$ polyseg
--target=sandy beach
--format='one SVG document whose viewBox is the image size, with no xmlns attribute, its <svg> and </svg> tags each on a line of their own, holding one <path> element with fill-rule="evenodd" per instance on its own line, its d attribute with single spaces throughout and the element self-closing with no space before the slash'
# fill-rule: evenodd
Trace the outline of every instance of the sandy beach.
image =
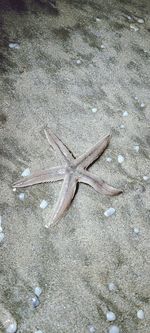
<svg viewBox="0 0 150 333">
<path fill-rule="evenodd" d="M 7 1 L 2 0 L 0 6 L 1 37 L 0 42 L 1 75 L 0 96 L 1 105 L 0 118 L 0 177 L 1 181 L 0 214 L 0 333 L 150 333 L 150 328 L 150 202 L 150 111 L 149 107 L 150 85 L 150 2 L 145 0 L 141 1 L 115 0 L 57 0 L 57 9 L 47 1 Z M 12 184 L 20 178 L 22 173 L 54 167 L 63 163 L 61 156 L 51 149 L 43 131 L 47 126 L 51 128 L 73 153 L 77 157 L 92 147 L 104 134 L 111 133 L 111 141 L 104 153 L 88 170 L 114 187 L 123 189 L 123 193 L 114 197 L 108 197 L 98 193 L 88 186 L 81 183 L 75 197 L 68 211 L 56 226 L 46 229 L 45 224 L 49 220 L 61 188 L 62 182 L 45 183 L 13 191 Z M 114 208 L 112 216 L 105 216 L 109 208 Z M 43 210 L 40 206 L 44 199 L 47 205 Z M 40 288 L 40 295 L 36 296 L 35 288 Z"/>
</svg>

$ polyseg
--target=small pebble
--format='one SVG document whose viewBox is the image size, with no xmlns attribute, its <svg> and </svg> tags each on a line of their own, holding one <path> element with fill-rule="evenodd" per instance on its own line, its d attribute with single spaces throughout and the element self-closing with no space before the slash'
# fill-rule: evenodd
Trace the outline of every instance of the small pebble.
<svg viewBox="0 0 150 333">
<path fill-rule="evenodd" d="M 12 188 L 14 189 L 11 191 L 16 192 L 16 188 Z"/>
<path fill-rule="evenodd" d="M 130 29 L 135 31 L 136 32 L 140 29 L 136 26 L 132 24 L 130 24 Z"/>
<path fill-rule="evenodd" d="M 128 116 L 128 112 L 126 111 L 124 112 L 123 113 L 123 117 L 127 117 Z"/>
<path fill-rule="evenodd" d="M 140 105 L 140 106 L 142 109 L 145 108 L 145 103 L 143 101 Z"/>
<path fill-rule="evenodd" d="M 101 21 L 100 18 L 96 18 L 96 21 L 99 22 Z"/>
<path fill-rule="evenodd" d="M 22 172 L 21 176 L 25 177 L 30 175 L 30 170 L 31 169 L 27 168 Z"/>
<path fill-rule="evenodd" d="M 44 333 L 40 330 L 36 330 L 38 331 L 35 331 L 35 333 Z"/>
<path fill-rule="evenodd" d="M 102 43 L 100 47 L 102 48 L 100 49 L 105 49 L 105 47 Z"/>
<path fill-rule="evenodd" d="M 32 306 L 35 308 L 39 306 L 40 305 L 40 301 L 38 297 L 36 296 L 32 298 Z"/>
<path fill-rule="evenodd" d="M 89 325 L 88 326 L 88 331 L 91 333 L 95 333 L 96 331 L 95 327 L 91 324 Z"/>
<path fill-rule="evenodd" d="M 0 232 L 0 243 L 3 241 L 5 236 L 3 232 Z"/>
<path fill-rule="evenodd" d="M 39 287 L 36 287 L 34 290 L 35 295 L 38 297 L 41 295 L 42 291 L 43 290 Z"/>
<path fill-rule="evenodd" d="M 143 180 L 146 181 L 149 179 L 149 176 L 143 176 Z"/>
<path fill-rule="evenodd" d="M 108 321 L 112 321 L 116 320 L 116 316 L 113 312 L 109 311 L 108 311 L 106 315 L 106 317 Z"/>
<path fill-rule="evenodd" d="M 116 210 L 114 208 L 110 207 L 109 209 L 104 212 L 104 215 L 107 217 L 112 216 L 115 212 Z"/>
<path fill-rule="evenodd" d="M 111 162 L 112 160 L 112 158 L 111 157 L 107 157 L 106 160 L 107 162 Z"/>
<path fill-rule="evenodd" d="M 77 60 L 76 62 L 77 64 L 81 64 L 81 60 Z"/>
<path fill-rule="evenodd" d="M 44 209 L 48 206 L 48 202 L 46 200 L 42 200 L 40 204 L 40 208 Z"/>
<path fill-rule="evenodd" d="M 116 291 L 117 289 L 116 285 L 115 284 L 111 282 L 111 283 L 108 284 L 108 287 L 109 291 Z"/>
<path fill-rule="evenodd" d="M 127 15 L 128 16 L 126 16 L 128 20 L 132 20 L 132 17 Z"/>
<path fill-rule="evenodd" d="M 141 320 L 143 320 L 145 316 L 144 313 L 145 312 L 141 309 L 137 311 L 137 318 Z"/>
<path fill-rule="evenodd" d="M 138 153 L 139 151 L 139 145 L 136 145 L 133 147 L 134 151 Z"/>
<path fill-rule="evenodd" d="M 92 112 L 95 113 L 97 112 L 97 108 L 92 108 Z"/>
<path fill-rule="evenodd" d="M 24 201 L 25 197 L 25 193 L 20 193 L 18 196 L 21 201 Z"/>
<path fill-rule="evenodd" d="M 112 326 L 108 329 L 108 333 L 119 333 L 120 331 L 118 327 L 114 325 Z"/>
<path fill-rule="evenodd" d="M 18 43 L 9 43 L 9 48 L 14 49 L 19 49 L 20 47 Z"/>
<path fill-rule="evenodd" d="M 120 127 L 122 129 L 126 128 L 125 127 L 125 125 L 121 124 Z"/>
<path fill-rule="evenodd" d="M 139 234 L 140 231 L 138 227 L 134 227 L 133 230 L 136 235 Z"/>
<path fill-rule="evenodd" d="M 118 163 L 122 164 L 124 161 L 124 157 L 122 155 L 118 155 Z"/>
<path fill-rule="evenodd" d="M 136 20 L 138 21 L 137 22 L 141 24 L 145 23 L 144 22 L 144 19 L 140 18 Z"/>
</svg>

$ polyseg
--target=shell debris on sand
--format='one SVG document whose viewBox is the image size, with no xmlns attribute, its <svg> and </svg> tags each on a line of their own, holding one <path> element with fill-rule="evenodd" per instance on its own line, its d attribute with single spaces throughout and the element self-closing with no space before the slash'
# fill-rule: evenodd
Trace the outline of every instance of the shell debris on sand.
<svg viewBox="0 0 150 333">
<path fill-rule="evenodd" d="M 108 333 L 120 333 L 119 327 L 115 325 L 111 326 L 108 330 Z"/>
<path fill-rule="evenodd" d="M 137 318 L 141 320 L 143 320 L 145 316 L 144 313 L 145 312 L 141 309 L 137 311 Z"/>
<path fill-rule="evenodd" d="M 143 176 L 143 180 L 145 181 L 149 180 L 150 177 L 148 176 Z"/>
<path fill-rule="evenodd" d="M 138 27 L 132 24 L 130 24 L 130 29 L 133 31 L 137 32 L 139 29 Z"/>
<path fill-rule="evenodd" d="M 109 292 L 110 291 L 116 291 L 117 289 L 116 285 L 112 282 L 111 281 L 108 285 Z"/>
<path fill-rule="evenodd" d="M 19 49 L 20 47 L 21 46 L 17 43 L 15 43 L 11 42 L 10 44 L 9 42 L 9 48 L 12 49 Z"/>
<path fill-rule="evenodd" d="M 48 206 L 48 202 L 46 200 L 42 200 L 40 204 L 40 208 L 43 209 L 44 209 Z"/>
<path fill-rule="evenodd" d="M 123 125 L 122 123 L 120 126 L 120 129 L 124 129 L 125 127 L 124 123 Z"/>
<path fill-rule="evenodd" d="M 140 231 L 141 230 L 137 227 L 134 227 L 133 230 L 134 234 L 138 235 Z"/>
<path fill-rule="evenodd" d="M 92 112 L 95 113 L 97 112 L 97 108 L 95 106 L 93 109 L 92 107 Z"/>
<path fill-rule="evenodd" d="M 112 321 L 116 320 L 116 316 L 112 311 L 108 311 L 106 315 L 106 317 L 108 321 Z"/>
<path fill-rule="evenodd" d="M 104 215 L 107 217 L 109 217 L 113 215 L 116 211 L 113 207 L 110 207 L 109 209 L 104 212 Z"/>
<path fill-rule="evenodd" d="M 81 64 L 81 60 L 78 59 L 76 62 L 77 65 Z"/>
<path fill-rule="evenodd" d="M 21 176 L 26 177 L 30 175 L 31 173 L 29 168 L 27 168 L 22 172 Z"/>
<path fill-rule="evenodd" d="M 136 153 L 140 152 L 139 151 L 139 145 L 134 145 L 133 148 Z"/>
<path fill-rule="evenodd" d="M 6 333 L 15 333 L 17 330 L 17 323 L 16 321 L 11 314 L 3 305 L 3 304 L 0 303 L 0 321 L 2 325 L 5 330 Z"/>
<path fill-rule="evenodd" d="M 123 112 L 123 117 L 127 117 L 128 116 L 128 112 L 126 111 Z"/>
<path fill-rule="evenodd" d="M 32 299 L 32 304 L 33 308 L 37 308 L 40 304 L 40 301 L 38 297 L 36 296 L 35 295 Z"/>
<path fill-rule="evenodd" d="M 106 160 L 107 162 L 111 162 L 112 160 L 112 158 L 111 157 L 107 157 Z"/>
<path fill-rule="evenodd" d="M 121 164 L 124 162 L 124 158 L 120 153 L 118 156 L 118 163 Z"/>
<path fill-rule="evenodd" d="M 18 196 L 21 201 L 24 201 L 25 197 L 25 193 L 20 193 Z"/>
<path fill-rule="evenodd" d="M 91 333 L 95 333 L 96 331 L 95 327 L 91 324 L 89 324 L 87 328 L 88 328 L 88 332 Z"/>
<path fill-rule="evenodd" d="M 37 297 L 39 297 L 41 295 L 42 291 L 43 290 L 39 287 L 35 287 L 34 292 Z"/>
</svg>

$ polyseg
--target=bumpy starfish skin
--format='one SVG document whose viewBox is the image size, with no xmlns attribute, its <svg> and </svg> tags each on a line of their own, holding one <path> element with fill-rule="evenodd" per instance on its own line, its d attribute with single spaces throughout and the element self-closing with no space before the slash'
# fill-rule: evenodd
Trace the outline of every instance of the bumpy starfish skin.
<svg viewBox="0 0 150 333">
<path fill-rule="evenodd" d="M 90 185 L 95 190 L 100 193 L 107 195 L 112 196 L 120 194 L 123 191 L 113 187 L 107 184 L 102 180 L 98 179 L 95 175 L 86 170 L 104 151 L 108 145 L 110 140 L 110 135 L 105 136 L 95 145 L 88 151 L 84 154 L 79 157 L 80 158 L 75 158 L 69 150 L 55 134 L 49 129 L 44 131 L 49 143 L 53 149 L 59 152 L 65 161 L 65 166 L 60 166 L 48 169 L 35 172 L 30 176 L 20 180 L 12 185 L 16 188 L 25 187 L 41 183 L 63 180 L 62 187 L 55 207 L 52 213 L 51 220 L 46 226 L 47 228 L 52 224 L 57 222 L 63 216 L 65 211 L 68 209 L 75 194 L 77 183 L 80 182 Z"/>
</svg>

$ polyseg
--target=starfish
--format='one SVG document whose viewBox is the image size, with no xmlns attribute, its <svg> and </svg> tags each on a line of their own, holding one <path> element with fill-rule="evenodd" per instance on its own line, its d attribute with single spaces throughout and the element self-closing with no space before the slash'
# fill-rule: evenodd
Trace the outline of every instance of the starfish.
<svg viewBox="0 0 150 333">
<path fill-rule="evenodd" d="M 111 196 L 118 195 L 123 191 L 121 189 L 117 189 L 109 185 L 88 171 L 87 168 L 96 160 L 100 157 L 108 145 L 110 141 L 110 134 L 105 136 L 96 144 L 88 151 L 76 159 L 71 152 L 55 134 L 48 128 L 45 132 L 46 137 L 51 147 L 55 150 L 59 152 L 65 161 L 65 165 L 51 168 L 46 170 L 41 170 L 33 173 L 32 175 L 20 180 L 13 184 L 13 187 L 18 188 L 25 187 L 37 184 L 42 183 L 57 181 L 63 180 L 63 182 L 59 197 L 55 207 L 52 213 L 51 220 L 46 226 L 48 228 L 52 224 L 56 224 L 64 214 L 64 213 L 69 207 L 75 195 L 77 183 L 84 183 L 89 185 L 96 191 L 103 194 Z"/>
</svg>

